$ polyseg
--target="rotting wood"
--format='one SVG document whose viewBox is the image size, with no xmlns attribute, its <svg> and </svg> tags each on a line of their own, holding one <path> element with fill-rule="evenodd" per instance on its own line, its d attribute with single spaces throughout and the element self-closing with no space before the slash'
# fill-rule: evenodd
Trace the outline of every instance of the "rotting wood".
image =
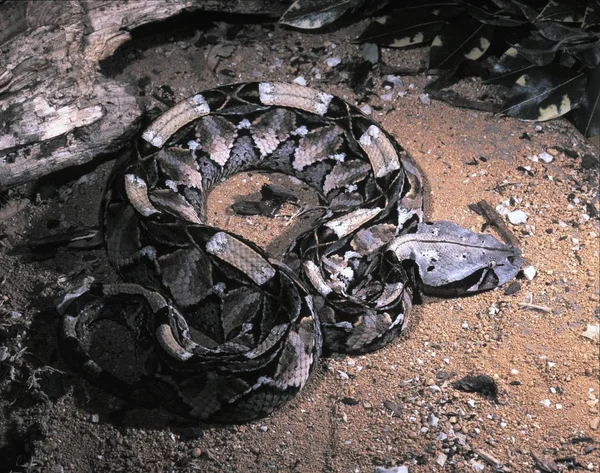
<svg viewBox="0 0 600 473">
<path fill-rule="evenodd" d="M 142 25 L 167 19 L 176 15 L 198 10 L 267 15 L 277 18 L 283 12 L 286 4 L 259 0 L 181 0 L 169 2 L 146 2 L 122 0 L 103 1 L 87 0 L 72 2 L 57 0 L 33 1 L 11 1 L 0 4 L 0 190 L 27 182 L 65 168 L 86 163 L 99 156 L 116 151 L 136 133 L 143 111 L 135 96 L 135 87 L 101 75 L 98 63 L 112 55 L 117 48 L 131 38 L 131 31 Z"/>
</svg>

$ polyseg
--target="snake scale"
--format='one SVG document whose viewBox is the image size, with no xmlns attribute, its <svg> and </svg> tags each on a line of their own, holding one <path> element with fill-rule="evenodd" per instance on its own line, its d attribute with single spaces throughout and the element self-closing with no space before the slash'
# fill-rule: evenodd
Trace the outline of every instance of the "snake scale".
<svg viewBox="0 0 600 473">
<path fill-rule="evenodd" d="M 418 167 L 393 137 L 359 110 L 338 97 L 308 87 L 280 82 L 251 82 L 220 87 L 194 95 L 161 114 L 123 154 L 112 171 L 103 200 L 101 222 L 108 258 L 124 283 L 84 287 L 64 297 L 59 309 L 63 314 L 61 349 L 68 363 L 91 382 L 131 402 L 148 406 L 162 406 L 177 414 L 207 422 L 241 422 L 265 416 L 295 396 L 306 383 L 322 352 L 366 353 L 386 345 L 406 327 L 413 300 L 418 294 L 459 295 L 493 289 L 514 277 L 522 264 L 520 249 L 444 221 L 429 223 L 423 221 L 423 192 Z M 297 238 L 280 262 L 241 236 L 206 224 L 206 200 L 211 188 L 236 173 L 251 170 L 281 172 L 297 178 L 314 188 L 327 211 L 310 230 Z M 130 379 L 110 371 L 97 358 L 96 333 L 107 319 L 127 327 L 138 355 L 143 354 L 143 367 Z"/>
</svg>

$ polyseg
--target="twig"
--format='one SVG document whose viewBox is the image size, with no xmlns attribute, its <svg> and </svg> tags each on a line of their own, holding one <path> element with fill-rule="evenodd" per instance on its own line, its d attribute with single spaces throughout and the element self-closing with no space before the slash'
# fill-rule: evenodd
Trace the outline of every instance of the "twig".
<svg viewBox="0 0 600 473">
<path fill-rule="evenodd" d="M 294 214 L 290 216 L 288 221 L 286 224 L 286 226 L 290 224 L 291 224 L 292 220 L 306 213 L 317 210 L 327 210 L 328 208 L 329 207 L 321 206 L 314 206 L 316 207 L 311 207 L 299 210 L 299 211 Z"/>
<path fill-rule="evenodd" d="M 536 310 L 547 313 L 551 313 L 552 312 L 551 308 L 548 307 L 524 302 L 520 302 L 519 304 L 518 302 L 519 307 L 525 308 L 533 310 Z"/>
<path fill-rule="evenodd" d="M 522 186 L 522 183 L 518 182 L 506 182 L 504 183 L 498 184 L 495 186 L 487 189 L 485 189 L 489 191 L 492 190 L 502 194 L 502 189 L 509 186 L 513 185 L 517 185 Z"/>
<path fill-rule="evenodd" d="M 476 205 L 482 212 L 479 214 L 483 216 L 488 224 L 494 226 L 504 241 L 514 246 L 519 247 L 521 242 L 518 239 L 508 227 L 502 218 L 494 208 L 489 205 L 486 200 L 480 200 Z M 472 210 L 473 207 L 469 206 Z"/>
<path fill-rule="evenodd" d="M 480 456 L 483 459 L 495 469 L 493 470 L 502 471 L 506 471 L 506 472 L 510 471 L 502 462 L 490 453 L 482 449 L 478 448 L 473 448 L 473 452 Z"/>
</svg>

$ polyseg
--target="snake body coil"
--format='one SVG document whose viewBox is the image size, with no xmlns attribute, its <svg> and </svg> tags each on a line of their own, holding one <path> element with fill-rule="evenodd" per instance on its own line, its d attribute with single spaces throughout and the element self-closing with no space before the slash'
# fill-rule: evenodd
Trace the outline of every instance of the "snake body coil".
<svg viewBox="0 0 600 473">
<path fill-rule="evenodd" d="M 206 421 L 240 422 L 266 415 L 296 395 L 305 384 L 323 349 L 360 354 L 384 346 L 401 332 L 405 326 L 415 290 L 435 294 L 462 294 L 494 288 L 515 276 L 521 264 L 520 251 L 487 235 L 473 233 L 449 222 L 423 223 L 421 179 L 415 164 L 394 138 L 354 107 L 335 96 L 306 87 L 276 82 L 234 84 L 206 91 L 184 100 L 155 120 L 115 166 L 103 201 L 102 224 L 109 260 L 125 283 L 84 288 L 66 297 L 60 307 L 64 315 L 61 341 L 66 359 L 92 382 L 130 401 L 147 405 L 161 405 L 178 414 Z M 277 171 L 296 177 L 313 187 L 328 210 L 312 230 L 297 238 L 281 263 L 241 236 L 205 224 L 206 200 L 210 188 L 233 174 L 249 170 Z M 136 379 L 125 379 L 102 368 L 92 353 L 94 327 L 107 318 L 128 325 L 145 356 L 144 368 Z"/>
</svg>

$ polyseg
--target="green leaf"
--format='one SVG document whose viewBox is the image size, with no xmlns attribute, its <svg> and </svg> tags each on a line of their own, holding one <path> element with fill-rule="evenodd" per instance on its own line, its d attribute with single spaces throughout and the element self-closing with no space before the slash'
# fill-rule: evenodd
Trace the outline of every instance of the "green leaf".
<svg viewBox="0 0 600 473">
<path fill-rule="evenodd" d="M 580 107 L 573 112 L 572 116 L 572 120 L 576 127 L 584 136 L 589 137 L 600 135 L 600 64 L 587 73 L 587 82 L 583 98 Z"/>
<path fill-rule="evenodd" d="M 338 19 L 343 15 L 356 9 L 366 2 L 363 0 L 296 0 L 286 11 L 279 20 L 280 23 L 302 29 L 317 29 L 329 24 Z"/>
<path fill-rule="evenodd" d="M 525 57 L 519 54 L 517 49 L 514 47 L 509 47 L 502 55 L 493 67 L 490 77 L 483 83 L 498 83 L 510 87 L 514 84 L 515 80 L 528 70 L 533 68 L 536 66 Z"/>
<path fill-rule="evenodd" d="M 561 116 L 578 106 L 582 100 L 586 82 L 586 77 L 584 73 L 577 73 L 567 68 L 551 65 L 543 67 L 537 67 L 529 70 L 517 79 L 499 113 L 503 115 L 511 116 L 526 120 L 546 121 Z"/>
<path fill-rule="evenodd" d="M 466 60 L 477 60 L 485 53 L 491 44 L 494 29 L 489 26 L 482 24 L 467 15 L 464 15 L 443 26 L 440 32 L 433 40 L 430 52 L 429 61 L 429 69 L 451 69 Z"/>
</svg>

